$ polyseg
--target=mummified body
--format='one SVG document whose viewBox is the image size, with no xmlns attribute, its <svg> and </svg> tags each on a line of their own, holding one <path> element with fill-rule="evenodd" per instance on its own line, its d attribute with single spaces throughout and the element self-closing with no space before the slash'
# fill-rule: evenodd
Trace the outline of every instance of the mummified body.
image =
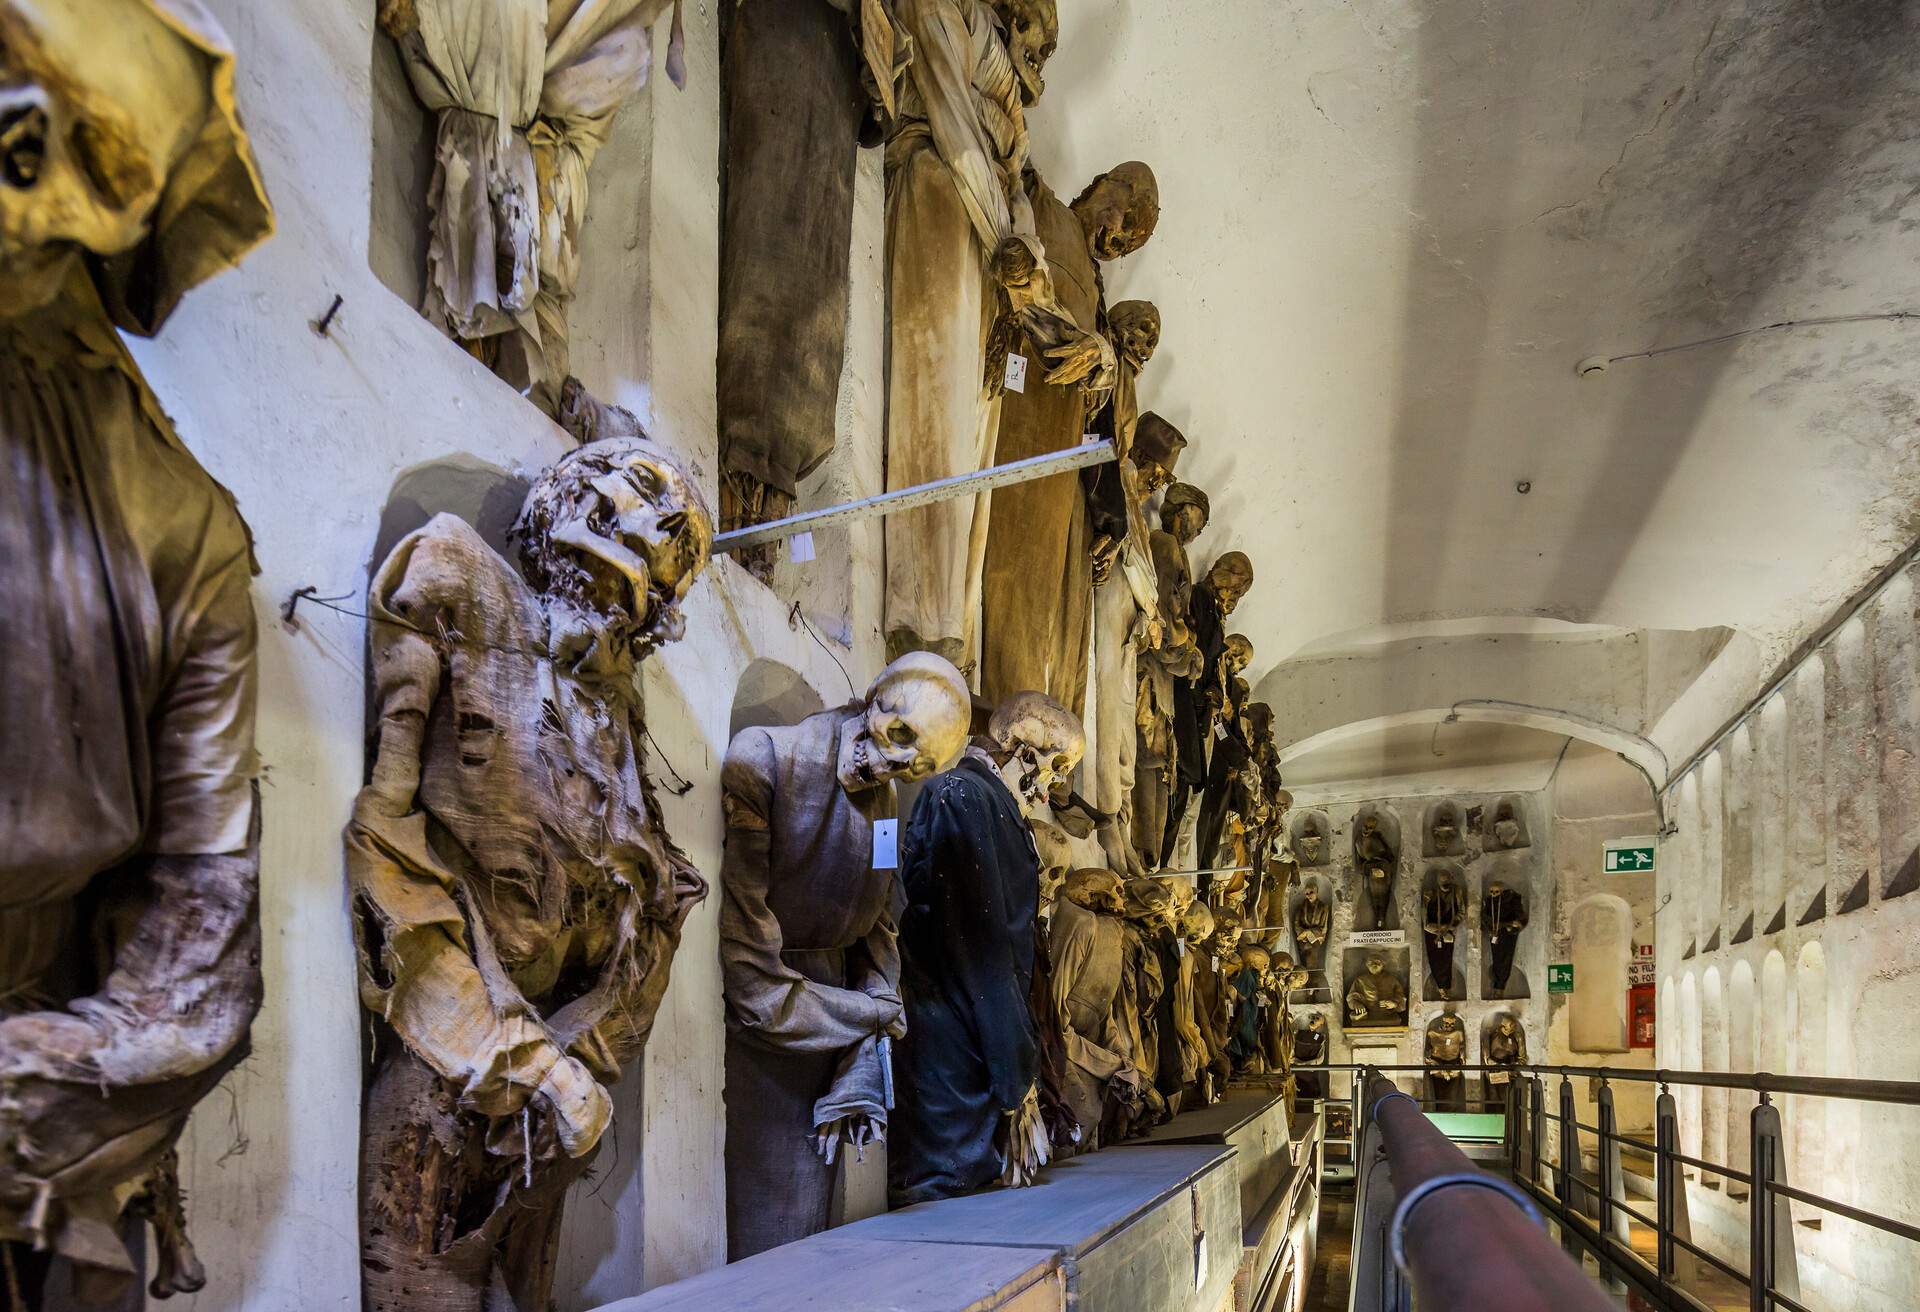
<svg viewBox="0 0 1920 1312">
<path fill-rule="evenodd" d="M 52 6 L 0 0 L 0 599 L 0 731 L 9 763 L 0 773 L 0 1271 L 0 1305 L 67 1306 L 65 1296 L 138 1301 L 124 1223 L 145 1216 L 159 1237 L 153 1294 L 198 1290 L 205 1277 L 185 1237 L 173 1148 L 196 1102 L 247 1054 L 248 1029 L 261 1000 L 253 743 L 256 682 L 249 537 L 230 496 L 193 460 L 151 394 L 114 329 L 154 334 L 188 288 L 227 267 L 271 230 L 271 215 L 234 108 L 232 52 L 198 5 L 155 0 L 77 0 Z"/>
<path fill-rule="evenodd" d="M 1125 922 L 1119 917 L 1125 905 L 1119 878 L 1106 870 L 1083 869 L 1070 876 L 1055 906 L 1048 939 L 1057 1005 L 1067 1024 L 1066 1097 L 1086 1136 L 1083 1149 L 1099 1147 L 1099 1126 L 1129 1124 L 1137 1114 L 1144 1093 L 1141 1078 L 1130 1063 L 1131 1048 L 1119 1009 L 1124 961 Z"/>
<path fill-rule="evenodd" d="M 896 926 L 904 903 L 894 858 L 875 851 L 875 824 L 895 821 L 894 780 L 926 778 L 957 756 L 965 741 L 971 697 L 957 670 L 938 656 L 914 652 L 893 663 L 875 680 L 864 701 L 818 713 L 793 726 L 744 729 L 730 743 L 722 776 L 727 828 L 720 937 L 727 1016 L 726 1085 L 729 1256 L 734 1261 L 827 1228 L 835 1159 L 844 1142 L 858 1151 L 888 1129 L 884 1040 L 904 1034 Z"/>
<path fill-rule="evenodd" d="M 1052 780 L 1070 773 L 1085 750 L 1080 723 L 1050 698 L 1028 691 L 996 709 L 987 739 L 970 747 L 958 765 L 922 790 L 903 838 L 902 879 L 909 902 L 901 930 L 908 1026 L 897 1090 L 899 1131 L 889 1152 L 890 1194 L 897 1206 L 953 1196 L 992 1184 L 1027 1185 L 1052 1154 L 1039 1106 L 1040 1042 L 1029 1003 L 1035 953 L 1039 863 L 1030 829 L 1031 818 L 1044 812 Z"/>
<path fill-rule="evenodd" d="M 912 45 L 894 26 L 884 0 L 736 0 L 724 6 L 725 203 L 722 217 L 717 414 L 723 463 L 721 527 L 732 528 L 789 514 L 798 483 L 832 451 L 849 293 L 850 240 L 858 146 L 879 143 L 881 123 L 897 104 L 895 83 Z"/>
<path fill-rule="evenodd" d="M 1057 475 L 997 490 L 992 497 L 984 572 L 980 688 L 991 703 L 1028 689 L 1046 692 L 1079 716 L 1084 708 L 1090 604 L 1094 569 L 1087 503 L 1080 476 Z M 1148 166 L 1132 161 L 1101 175 L 1069 206 L 1036 174 L 1029 172 L 1027 186 L 1054 289 L 1061 310 L 1090 331 L 1112 332 L 1107 326 L 1099 264 L 1134 252 L 1149 239 L 1158 217 L 1158 188 Z M 1079 383 L 1058 386 L 1035 379 L 1002 397 L 995 463 L 1005 463 L 1075 447 L 1089 429 L 1093 398 Z M 1035 344 L 1023 335 L 1013 349 L 1037 357 Z"/>
<path fill-rule="evenodd" d="M 692 483 L 643 437 L 598 440 L 565 456 L 536 480 L 516 525 L 525 579 L 461 520 L 442 514 L 395 546 L 369 588 L 379 737 L 370 781 L 358 797 L 346 837 L 364 1005 L 380 1019 L 362 1154 L 362 1273 L 368 1312 L 547 1307 L 563 1194 L 588 1166 L 612 1114 L 606 1089 L 646 1043 L 686 914 L 706 893 L 701 878 L 666 834 L 646 770 L 637 664 L 683 629 L 677 605 L 707 561 L 711 527 Z"/>
<path fill-rule="evenodd" d="M 1111 346 L 1060 308 L 1023 180 L 1029 146 L 1024 113 L 1043 91 L 1042 70 L 1059 29 L 1052 0 L 896 0 L 894 8 L 913 41 L 913 57 L 888 145 L 886 162 L 889 342 L 887 472 L 890 489 L 980 469 L 994 462 L 999 399 L 987 381 L 988 341 L 997 322 L 1024 330 L 1045 356 L 1032 362 L 1048 383 L 1111 387 L 1114 362 Z M 969 496 L 893 515 L 886 522 L 888 653 L 925 648 L 968 668 L 973 659 L 986 539 L 987 498 Z"/>
</svg>

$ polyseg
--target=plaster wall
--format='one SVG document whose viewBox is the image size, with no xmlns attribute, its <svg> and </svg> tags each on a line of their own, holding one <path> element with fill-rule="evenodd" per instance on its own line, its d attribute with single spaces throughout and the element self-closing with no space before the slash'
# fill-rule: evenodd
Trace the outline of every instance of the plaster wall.
<svg viewBox="0 0 1920 1312">
<path fill-rule="evenodd" d="M 366 622 L 308 604 L 288 626 L 278 613 L 291 592 L 307 584 L 359 611 L 384 511 L 397 485 L 448 487 L 422 469 L 457 464 L 469 492 L 527 477 L 571 447 L 563 433 L 416 314 L 407 275 L 417 254 L 418 108 L 394 95 L 372 0 L 305 7 L 208 0 L 239 50 L 239 97 L 278 216 L 279 234 L 234 271 L 192 295 L 158 341 L 134 347 L 149 380 L 197 457 L 235 493 L 256 537 L 262 570 L 253 590 L 260 626 L 265 1008 L 253 1032 L 253 1055 L 202 1104 L 183 1143 L 183 1180 L 208 1287 L 169 1305 L 197 1312 L 358 1307 L 357 1157 L 364 1029 L 345 905 L 340 831 L 363 774 Z M 575 369 L 600 397 L 627 405 L 691 468 L 711 507 L 717 506 L 714 376 L 718 222 L 718 68 L 715 6 L 687 5 L 687 89 L 660 80 L 623 109 L 592 176 L 581 289 L 573 312 Z M 557 1306 L 570 1312 L 701 1271 L 724 1260 L 717 891 L 690 918 L 648 1052 L 615 1090 L 615 1122 L 594 1174 L 570 1202 Z M 831 704 L 878 669 L 878 527 L 873 523 L 821 532 L 814 564 L 781 566 L 770 591 L 729 561 L 716 560 L 689 598 L 687 636 L 645 667 L 648 724 L 668 827 L 711 882 L 717 878 L 721 830 L 717 781 L 737 679 L 755 658 L 790 666 Z M 802 493 L 803 505 L 880 490 L 880 162 L 867 157 L 860 176 L 850 340 L 839 420 L 840 452 Z M 336 295 L 345 299 L 325 338 L 310 328 Z M 800 598 L 819 639 L 788 615 Z M 675 774 L 694 786 L 674 796 Z"/>
<path fill-rule="evenodd" d="M 1911 1080 L 1920 1048 L 1910 1020 L 1920 1000 L 1920 897 L 1913 897 L 1911 708 L 1920 689 L 1913 656 L 1914 592 L 1912 574 L 1894 581 L 1695 770 L 1675 783 L 1670 814 L 1677 829 L 1663 841 L 1656 880 L 1656 957 L 1662 997 L 1682 1000 L 1658 1017 L 1658 1063 L 1671 1068 L 1750 1069 Z M 1789 1096 L 1783 1100 L 1789 1179 L 1799 1187 L 1885 1215 L 1907 1218 L 1920 1183 L 1920 1115 L 1909 1109 Z M 1911 1308 L 1920 1294 L 1910 1247 L 1843 1219 L 1795 1205 L 1794 1233 L 1803 1300 L 1816 1307 Z M 1752 1096 L 1712 1091 L 1681 1094 L 1684 1150 L 1745 1170 Z M 1689 1182 L 1689 1204 L 1697 1237 L 1737 1265 L 1745 1263 L 1748 1209 L 1741 1192 L 1702 1176 Z"/>
<path fill-rule="evenodd" d="M 1451 857 L 1423 856 L 1425 820 L 1437 801 L 1431 796 L 1381 798 L 1306 808 L 1326 822 L 1328 861 L 1301 869 L 1303 878 L 1324 878 L 1333 894 L 1324 983 L 1316 976 L 1293 999 L 1296 1024 L 1318 1011 L 1329 1018 L 1328 1062 L 1352 1062 L 1355 1047 L 1393 1050 L 1393 1057 L 1371 1052 L 1366 1059 L 1377 1064 L 1422 1064 L 1426 1025 L 1449 1009 L 1464 1020 L 1469 1035 L 1465 1063 L 1479 1063 L 1485 1023 L 1497 1013 L 1511 1011 L 1521 1023 L 1532 1060 L 1547 1052 L 1549 1013 L 1546 991 L 1547 915 L 1553 840 L 1547 824 L 1548 796 L 1536 794 L 1459 793 L 1448 797 L 1463 813 L 1480 806 L 1489 818 L 1502 799 L 1515 801 L 1531 835 L 1531 846 L 1513 851 L 1489 851 L 1484 836 L 1463 826 L 1461 850 Z M 1365 896 L 1353 869 L 1353 835 L 1358 817 L 1380 815 L 1383 832 L 1399 825 L 1399 860 L 1393 903 L 1408 947 L 1387 950 L 1396 956 L 1404 951 L 1408 965 L 1409 1019 L 1404 1034 L 1346 1027 L 1342 965 Z M 1456 941 L 1455 966 L 1466 982 L 1465 998 L 1456 1002 L 1423 1001 L 1422 883 L 1428 868 L 1444 862 L 1458 871 L 1468 895 L 1467 915 Z M 1518 945 L 1511 985 L 1528 980 L 1531 998 L 1489 998 L 1484 987 L 1486 947 L 1479 915 L 1479 900 L 1490 878 L 1524 892 L 1531 920 Z M 1480 1097 L 1479 1080 L 1469 1080 L 1468 1096 Z M 1414 1088 L 1416 1076 L 1397 1076 L 1403 1087 Z M 1290 932 L 1281 941 L 1298 957 Z M 1332 1087 L 1336 1096 L 1346 1087 L 1341 1080 Z"/>
</svg>

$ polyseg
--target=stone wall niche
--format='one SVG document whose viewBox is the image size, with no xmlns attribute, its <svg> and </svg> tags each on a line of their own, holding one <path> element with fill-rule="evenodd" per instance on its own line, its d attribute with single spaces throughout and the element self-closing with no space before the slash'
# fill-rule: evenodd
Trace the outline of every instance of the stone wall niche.
<svg viewBox="0 0 1920 1312">
<path fill-rule="evenodd" d="M 1423 1002 L 1460 1002 L 1467 998 L 1467 974 L 1477 893 L 1457 863 L 1443 861 L 1429 864 L 1423 874 L 1418 896 L 1419 922 L 1409 934 L 1409 939 L 1419 938 L 1415 945 L 1415 964 L 1420 980 L 1420 997 Z M 1450 978 L 1444 982 L 1435 978 L 1426 951 L 1426 910 L 1428 897 L 1435 891 L 1442 870 L 1450 875 L 1458 898 L 1460 918 L 1454 930 Z"/>
<path fill-rule="evenodd" d="M 1485 851 L 1504 851 L 1526 849 L 1532 845 L 1531 832 L 1524 800 L 1516 795 L 1505 795 L 1484 809 L 1482 821 Z"/>
<path fill-rule="evenodd" d="M 1314 809 L 1294 812 L 1289 832 L 1289 847 L 1299 865 L 1304 869 L 1324 867 L 1330 864 L 1332 857 L 1331 827 L 1325 814 Z"/>
<path fill-rule="evenodd" d="M 1464 853 L 1466 828 L 1463 808 L 1452 800 L 1441 800 L 1429 807 L 1423 819 L 1421 830 L 1424 856 L 1428 859 L 1458 857 Z"/>
</svg>

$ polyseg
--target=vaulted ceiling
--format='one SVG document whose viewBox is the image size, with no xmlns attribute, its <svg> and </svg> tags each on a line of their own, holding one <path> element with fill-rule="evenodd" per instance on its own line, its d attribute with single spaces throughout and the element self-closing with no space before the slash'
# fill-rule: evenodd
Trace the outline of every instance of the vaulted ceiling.
<svg viewBox="0 0 1920 1312">
<path fill-rule="evenodd" d="M 1914 495 L 1920 484 L 1920 321 L 1860 321 L 1764 332 L 1647 358 L 1636 354 L 1789 320 L 1920 309 L 1920 7 L 1888 0 L 1656 3 L 1651 0 L 1353 0 L 1309 6 L 1285 0 L 1060 0 L 1061 39 L 1033 125 L 1036 162 L 1062 192 L 1129 157 L 1147 160 L 1160 178 L 1163 219 L 1146 249 L 1106 271 L 1110 298 L 1148 297 L 1163 310 L 1163 347 L 1141 380 L 1143 404 L 1173 419 L 1193 440 L 1180 473 L 1211 491 L 1216 515 L 1195 556 L 1240 547 L 1255 560 L 1257 583 L 1233 623 L 1256 642 L 1255 681 L 1271 696 L 1301 679 L 1333 677 L 1363 724 L 1368 696 L 1400 701 L 1432 628 L 1539 645 L 1541 621 L 1672 634 L 1704 664 L 1726 647 L 1762 666 L 1794 645 L 1920 528 Z M 1426 770 L 1401 726 L 1382 733 L 1368 767 L 1389 775 Z M 1312 656 L 1357 645 L 1365 651 L 1332 676 Z M 1651 709 L 1624 731 L 1654 733 L 1660 708 Z M 1584 378 L 1578 362 L 1629 355 Z M 1559 750 L 1549 733 L 1532 758 Z"/>
</svg>

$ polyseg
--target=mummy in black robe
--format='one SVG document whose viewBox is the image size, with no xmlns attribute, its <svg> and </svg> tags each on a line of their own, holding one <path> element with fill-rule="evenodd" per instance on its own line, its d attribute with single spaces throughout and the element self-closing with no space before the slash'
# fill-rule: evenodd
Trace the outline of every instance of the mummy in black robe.
<svg viewBox="0 0 1920 1312">
<path fill-rule="evenodd" d="M 971 748 L 957 767 L 929 782 L 916 802 L 903 840 L 902 875 L 908 905 L 900 926 L 908 1034 L 902 1045 L 890 1152 L 891 1199 L 895 1207 L 968 1193 L 995 1182 L 1001 1171 L 1000 1125 L 1034 1090 L 1039 1074 L 1039 1043 L 1028 1001 L 1034 960 L 1039 860 L 1020 804 L 983 753 Z"/>
</svg>

